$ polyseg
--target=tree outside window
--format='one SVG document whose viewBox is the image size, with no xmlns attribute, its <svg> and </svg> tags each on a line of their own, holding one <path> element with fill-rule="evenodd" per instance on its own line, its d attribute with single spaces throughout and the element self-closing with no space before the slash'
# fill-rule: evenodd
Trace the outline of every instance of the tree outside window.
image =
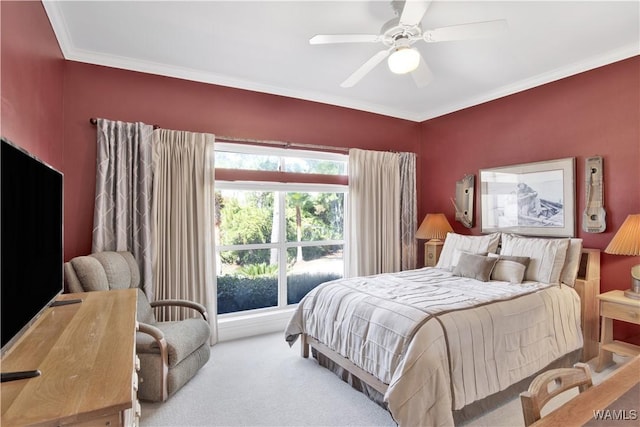
<svg viewBox="0 0 640 427">
<path fill-rule="evenodd" d="M 280 293 L 285 292 L 286 304 L 295 304 L 310 290 L 319 284 L 343 276 L 343 249 L 344 193 L 335 192 L 271 191 L 225 189 L 216 191 L 219 208 L 217 232 L 219 249 L 218 280 L 218 300 L 219 314 L 277 306 Z M 277 214 L 283 204 L 285 215 Z"/>
</svg>

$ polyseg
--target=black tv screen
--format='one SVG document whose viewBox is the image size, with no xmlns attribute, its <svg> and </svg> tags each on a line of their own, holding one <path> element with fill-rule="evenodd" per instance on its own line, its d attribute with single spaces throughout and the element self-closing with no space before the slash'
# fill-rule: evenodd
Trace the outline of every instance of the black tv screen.
<svg viewBox="0 0 640 427">
<path fill-rule="evenodd" d="M 1 345 L 3 354 L 63 289 L 63 177 L 61 173 L 2 137 L 0 161 L 0 181 L 1 195 L 0 208 L 1 236 L 0 260 L 1 320 Z"/>
</svg>

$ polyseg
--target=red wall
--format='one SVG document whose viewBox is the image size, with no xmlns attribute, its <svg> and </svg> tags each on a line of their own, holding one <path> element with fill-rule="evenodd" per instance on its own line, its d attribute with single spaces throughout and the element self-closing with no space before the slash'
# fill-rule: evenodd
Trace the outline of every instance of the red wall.
<svg viewBox="0 0 640 427">
<path fill-rule="evenodd" d="M 640 56 L 629 59 L 494 101 L 424 122 L 421 129 L 420 165 L 426 178 L 422 182 L 422 196 L 419 200 L 421 217 L 428 212 L 445 212 L 456 232 L 479 235 L 479 188 L 476 182 L 475 227 L 470 231 L 453 220 L 454 210 L 450 200 L 455 194 L 455 182 L 467 174 L 474 174 L 478 180 L 478 169 L 570 157 L 576 157 L 576 197 L 577 235 L 583 238 L 585 247 L 604 249 L 628 214 L 640 212 Z M 585 157 L 601 155 L 604 159 L 605 206 L 607 213 L 607 230 L 600 234 L 590 234 L 582 231 L 582 213 L 585 207 Z M 640 258 L 602 254 L 601 271 L 601 292 L 616 289 L 628 289 L 630 285 L 630 268 L 640 262 Z M 618 334 L 640 333 L 640 328 L 619 327 L 615 328 Z"/>
<path fill-rule="evenodd" d="M 1 59 L 1 105 L 0 134 L 45 161 L 59 170 L 63 170 L 63 87 L 64 59 L 41 2 L 23 2 L 1 1 L 0 6 L 1 32 L 2 36 L 0 49 Z"/>
<path fill-rule="evenodd" d="M 420 124 L 328 105 L 151 75 L 64 61 L 41 2 L 17 2 L 1 1 L 0 6 L 2 39 L 1 50 L 1 134 L 65 172 L 65 259 L 90 252 L 95 178 L 95 128 L 88 123 L 89 116 L 129 121 L 142 121 L 168 128 L 207 132 L 228 136 L 385 150 L 414 151 L 418 153 L 418 182 L 420 218 L 428 212 L 445 212 L 457 232 L 479 234 L 479 227 L 469 230 L 454 222 L 451 201 L 457 180 L 469 173 L 477 174 L 483 168 L 566 157 L 576 157 L 578 236 L 585 238 L 585 246 L 604 249 L 628 213 L 640 213 L 640 58 L 634 58 L 425 122 Z M 580 214 L 584 208 L 584 158 L 598 154 L 605 159 L 605 203 L 607 210 L 607 232 L 600 234 L 588 234 L 581 231 Z M 629 288 L 629 268 L 639 262 L 638 258 L 602 254 L 602 291 Z M 616 336 L 638 331 L 616 325 Z"/>
<path fill-rule="evenodd" d="M 211 133 L 223 136 L 384 150 L 416 151 L 419 139 L 420 124 L 369 113 L 317 103 L 165 77 L 73 62 L 67 62 L 65 74 L 65 162 L 71 166 L 67 171 L 66 202 L 65 257 L 69 258 L 90 252 L 95 184 L 95 127 L 89 124 L 89 117 L 99 117 L 127 121 L 141 121 L 167 128 Z"/>
</svg>

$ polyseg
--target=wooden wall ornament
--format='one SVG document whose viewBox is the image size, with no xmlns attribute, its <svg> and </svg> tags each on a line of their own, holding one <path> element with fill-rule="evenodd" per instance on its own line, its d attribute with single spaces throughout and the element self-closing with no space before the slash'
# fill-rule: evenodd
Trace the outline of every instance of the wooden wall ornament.
<svg viewBox="0 0 640 427">
<path fill-rule="evenodd" d="M 456 182 L 456 198 L 454 202 L 454 206 L 456 210 L 455 217 L 456 221 L 461 222 L 466 228 L 473 228 L 473 212 L 475 176 L 472 174 L 464 176 L 462 179 Z"/>
<path fill-rule="evenodd" d="M 584 231 L 590 233 L 600 233 L 606 231 L 606 212 L 604 208 L 603 168 L 603 160 L 602 156 L 595 156 L 585 159 L 585 209 L 583 215 L 583 222 L 582 226 Z"/>
</svg>

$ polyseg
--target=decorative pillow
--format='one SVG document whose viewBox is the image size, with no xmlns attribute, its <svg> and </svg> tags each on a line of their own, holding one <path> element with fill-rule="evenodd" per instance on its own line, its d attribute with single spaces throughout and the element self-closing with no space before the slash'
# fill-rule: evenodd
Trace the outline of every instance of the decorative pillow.
<svg viewBox="0 0 640 427">
<path fill-rule="evenodd" d="M 571 238 L 569 244 L 567 254 L 560 278 L 560 282 L 573 287 L 576 279 L 580 264 L 582 254 L 583 240 L 578 238 Z"/>
<path fill-rule="evenodd" d="M 515 284 L 522 283 L 526 269 L 530 261 L 529 257 L 510 256 L 504 255 L 497 256 L 493 255 L 497 258 L 497 262 L 491 274 L 491 279 L 493 280 L 509 282 Z"/>
<path fill-rule="evenodd" d="M 487 256 L 487 252 L 481 252 L 477 253 L 469 251 L 460 250 L 458 249 L 454 249 L 451 263 L 450 268 L 450 270 L 453 270 L 459 262 L 460 256 L 462 253 L 478 255 L 485 256 Z"/>
<path fill-rule="evenodd" d="M 480 253 L 496 253 L 500 237 L 500 233 L 496 233 L 480 236 L 468 236 L 449 232 L 447 235 L 436 268 L 447 269 L 451 271 L 458 262 L 454 262 L 454 251 L 457 250 L 475 254 Z"/>
<path fill-rule="evenodd" d="M 569 239 L 552 239 L 525 237 L 512 234 L 502 234 L 502 247 L 501 254 L 511 256 L 529 256 L 530 262 L 525 273 L 525 279 L 550 284 L 558 284 L 569 246 Z"/>
<path fill-rule="evenodd" d="M 475 279 L 484 282 L 488 282 L 492 271 L 498 260 L 497 258 L 466 253 L 462 252 L 460 255 L 459 261 L 453 270 L 453 275 Z"/>
</svg>

